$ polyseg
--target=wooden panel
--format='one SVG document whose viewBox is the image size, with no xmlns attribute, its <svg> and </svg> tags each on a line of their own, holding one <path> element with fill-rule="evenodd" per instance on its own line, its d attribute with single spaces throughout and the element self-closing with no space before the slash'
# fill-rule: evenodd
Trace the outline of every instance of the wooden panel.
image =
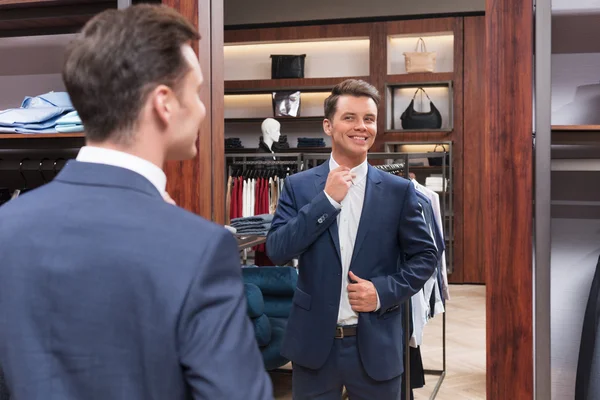
<svg viewBox="0 0 600 400">
<path fill-rule="evenodd" d="M 483 251 L 487 278 L 487 400 L 533 399 L 532 270 L 532 164 L 533 75 L 533 0 L 486 0 L 486 53 L 480 58 L 486 65 L 486 93 L 486 118 L 484 136 L 484 184 L 482 188 L 484 228 L 480 236 L 485 239 Z"/>
<path fill-rule="evenodd" d="M 317 90 L 330 91 L 332 87 L 346 79 L 362 79 L 366 81 L 371 81 L 370 77 L 362 76 L 364 77 L 345 77 L 323 78 L 284 79 L 248 80 L 225 81 L 225 94 L 244 93 L 254 93 L 269 92 L 279 90 Z"/>
<path fill-rule="evenodd" d="M 30 34 L 46 34 L 70 32 L 76 32 L 90 19 L 101 11 L 112 8 L 116 8 L 117 2 L 113 0 L 79 1 L 72 0 L 50 1 L 39 1 L 16 2 L 11 0 L 7 2 L 0 2 L 0 36 L 24 36 Z"/>
<path fill-rule="evenodd" d="M 551 131 L 600 131 L 600 125 L 553 125 L 551 129 L 553 130 Z"/>
<path fill-rule="evenodd" d="M 369 37 L 371 24 L 367 23 L 361 24 L 339 24 L 327 25 L 297 26 L 277 28 L 253 29 L 231 30 L 225 31 L 225 43 L 260 42 L 291 41 L 314 39 L 322 40 L 328 38 Z"/>
<path fill-rule="evenodd" d="M 211 125 L 211 106 L 210 85 L 206 82 L 201 93 L 201 98 L 207 109 L 207 116 L 200 128 L 200 133 L 198 142 L 199 150 L 198 154 L 194 159 L 185 161 L 170 161 L 165 166 L 165 172 L 167 176 L 167 191 L 179 206 L 209 219 L 211 218 L 211 143 L 210 139 Z M 194 49 L 197 53 L 200 45 L 200 62 L 205 79 L 210 76 L 210 12 L 200 15 L 198 11 L 198 2 L 194 0 L 163 0 L 164 4 L 177 10 L 198 28 L 202 37 L 199 44 L 193 43 Z"/>
<path fill-rule="evenodd" d="M 416 73 L 404 74 L 388 75 L 386 78 L 386 83 L 389 84 L 420 83 L 438 82 L 447 81 L 452 81 L 454 78 L 454 72 L 448 72 L 446 73 Z"/>
<path fill-rule="evenodd" d="M 483 230 L 483 201 L 480 188 L 485 184 L 482 167 L 485 163 L 483 148 L 485 137 L 485 104 L 482 100 L 485 96 L 485 66 L 481 61 L 481 55 L 485 53 L 485 16 L 464 18 L 464 129 L 464 152 L 463 161 L 464 165 L 463 218 L 463 247 L 464 251 L 463 264 L 463 282 L 468 283 L 485 283 L 485 275 L 483 253 L 483 248 L 480 244 Z"/>
<path fill-rule="evenodd" d="M 386 89 L 385 85 L 387 70 L 387 38 L 385 28 L 385 24 L 380 23 L 376 23 L 372 25 L 370 37 L 370 58 L 369 62 L 370 68 L 370 83 L 376 87 L 380 94 L 381 99 L 378 111 L 378 119 L 377 123 L 378 133 L 374 144 L 371 150 L 378 152 L 384 151 L 384 142 L 386 119 Z"/>
<path fill-rule="evenodd" d="M 451 132 L 429 132 L 425 131 L 419 132 L 403 132 L 385 131 L 384 135 L 379 138 L 384 142 L 402 142 L 406 141 L 415 142 L 427 142 L 444 141 L 448 141 L 451 137 Z"/>
<path fill-rule="evenodd" d="M 223 0 L 211 0 L 211 49 L 212 71 L 211 75 L 212 89 L 212 136 L 212 199 L 213 211 L 212 220 L 217 223 L 221 224 L 225 224 L 225 186 L 224 113 L 224 50 L 223 52 L 224 39 Z"/>
<path fill-rule="evenodd" d="M 421 19 L 409 20 L 391 21 L 386 23 L 387 31 L 387 35 L 416 34 L 431 32 L 447 32 L 454 31 L 455 27 L 455 18 L 440 18 L 438 19 Z"/>
<path fill-rule="evenodd" d="M 31 139 L 38 139 L 59 138 L 83 138 L 86 136 L 82 133 L 69 133 L 47 134 L 8 134 L 0 133 L 0 140 L 7 139 L 24 139 L 22 140 Z"/>
<path fill-rule="evenodd" d="M 453 258 L 452 273 L 448 276 L 451 282 L 463 282 L 464 251 L 463 246 L 464 217 L 463 204 L 464 179 L 463 174 L 464 169 L 463 164 L 463 145 L 464 141 L 463 120 L 463 42 L 464 35 L 463 28 L 463 18 L 455 18 L 453 21 L 454 43 L 454 89 L 453 93 L 454 109 L 454 130 L 451 135 L 451 139 L 453 143 L 453 152 L 452 156 L 453 170 L 453 177 L 452 175 L 454 193 L 453 200 L 454 221 L 453 232 L 454 243 L 453 250 Z"/>
</svg>

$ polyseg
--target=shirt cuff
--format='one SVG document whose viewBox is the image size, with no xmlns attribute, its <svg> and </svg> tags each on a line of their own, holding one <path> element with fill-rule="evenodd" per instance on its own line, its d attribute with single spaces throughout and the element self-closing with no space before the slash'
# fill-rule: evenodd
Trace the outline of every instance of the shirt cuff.
<svg viewBox="0 0 600 400">
<path fill-rule="evenodd" d="M 378 293 L 376 291 L 377 299 L 377 307 L 375 311 L 379 311 L 380 307 L 381 307 L 380 300 Z"/>
<path fill-rule="evenodd" d="M 324 195 L 325 194 L 327 198 L 334 207 L 339 210 L 340 209 L 342 208 L 341 204 L 337 202 L 333 199 L 324 191 Z"/>
</svg>

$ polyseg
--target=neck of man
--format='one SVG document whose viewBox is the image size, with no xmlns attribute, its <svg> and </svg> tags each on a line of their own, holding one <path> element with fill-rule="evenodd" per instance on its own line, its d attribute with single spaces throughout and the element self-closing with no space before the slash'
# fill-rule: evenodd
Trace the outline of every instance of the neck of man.
<svg viewBox="0 0 600 400">
<path fill-rule="evenodd" d="M 354 168 L 358 166 L 364 162 L 368 158 L 366 153 L 358 155 L 348 155 L 341 153 L 334 148 L 332 151 L 333 160 L 334 159 L 338 165 L 349 168 Z"/>
<path fill-rule="evenodd" d="M 160 146 L 152 145 L 142 140 L 137 140 L 133 143 L 129 144 L 124 144 L 109 140 L 101 142 L 88 141 L 85 143 L 90 146 L 124 152 L 136 156 L 152 163 L 162 169 L 163 169 L 166 157 Z"/>
</svg>

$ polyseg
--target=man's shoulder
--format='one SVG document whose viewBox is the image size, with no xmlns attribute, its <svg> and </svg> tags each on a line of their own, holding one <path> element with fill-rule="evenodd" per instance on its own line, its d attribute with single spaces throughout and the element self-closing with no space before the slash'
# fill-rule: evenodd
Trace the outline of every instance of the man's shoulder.
<svg viewBox="0 0 600 400">
<path fill-rule="evenodd" d="M 285 181 L 295 185 L 300 185 L 314 182 L 317 176 L 317 168 L 313 168 L 302 171 L 289 176 L 285 178 Z"/>
<path fill-rule="evenodd" d="M 382 181 L 385 185 L 393 188 L 404 189 L 408 188 L 410 181 L 403 177 L 383 171 L 377 168 L 372 167 L 372 172 L 376 174 L 380 177 Z"/>
</svg>

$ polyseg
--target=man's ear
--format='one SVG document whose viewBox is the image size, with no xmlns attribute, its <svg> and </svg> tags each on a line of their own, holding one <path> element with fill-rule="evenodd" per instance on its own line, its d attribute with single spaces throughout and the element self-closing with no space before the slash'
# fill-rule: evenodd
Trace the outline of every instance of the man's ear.
<svg viewBox="0 0 600 400">
<path fill-rule="evenodd" d="M 159 85 L 149 94 L 149 100 L 152 106 L 153 111 L 157 117 L 163 124 L 168 125 L 172 118 L 176 99 L 172 89 L 165 85 Z"/>
<path fill-rule="evenodd" d="M 323 124 L 323 129 L 325 133 L 329 136 L 331 136 L 332 126 L 331 121 L 328 119 L 324 119 Z"/>
</svg>

